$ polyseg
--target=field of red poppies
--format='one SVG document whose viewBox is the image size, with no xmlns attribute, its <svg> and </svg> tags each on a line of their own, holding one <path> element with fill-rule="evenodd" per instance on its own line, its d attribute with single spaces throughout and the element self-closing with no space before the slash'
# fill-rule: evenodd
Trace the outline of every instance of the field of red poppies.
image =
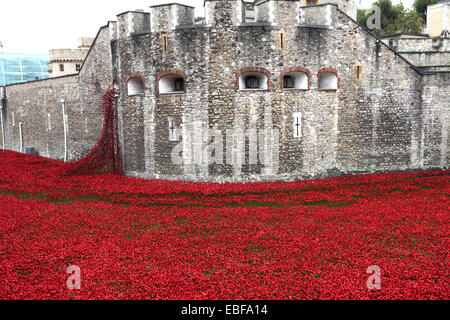
<svg viewBox="0 0 450 320">
<path fill-rule="evenodd" d="M 106 174 L 74 177 L 61 177 L 56 174 L 63 164 L 53 160 L 1 151 L 0 156 L 0 299 L 237 299 L 265 299 L 286 300 L 309 299 L 449 299 L 449 171 L 351 176 L 321 180 L 283 183 L 208 184 L 143 180 Z M 68 290 L 68 266 L 79 266 L 81 273 L 81 290 Z M 381 271 L 381 290 L 370 290 L 367 285 L 370 275 L 366 272 L 369 266 L 378 266 Z"/>
</svg>

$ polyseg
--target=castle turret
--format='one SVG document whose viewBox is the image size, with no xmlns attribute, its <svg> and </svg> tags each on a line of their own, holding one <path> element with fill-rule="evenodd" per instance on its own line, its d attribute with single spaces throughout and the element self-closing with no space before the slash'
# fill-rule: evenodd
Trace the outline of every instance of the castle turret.
<svg viewBox="0 0 450 320">
<path fill-rule="evenodd" d="M 256 22 L 264 22 L 275 23 L 275 19 L 276 1 L 271 0 L 267 0 L 265 1 L 261 1 L 257 2 L 255 6 L 256 8 Z"/>
<path fill-rule="evenodd" d="M 179 4 L 172 3 L 163 5 L 151 6 L 150 9 L 152 32 L 165 32 L 176 29 L 177 26 L 190 25 L 195 24 L 195 8 L 190 6 Z"/>
<path fill-rule="evenodd" d="M 245 3 L 241 0 L 205 0 L 204 6 L 205 8 L 205 22 L 209 25 L 226 23 L 227 24 L 237 25 L 245 22 Z"/>
<path fill-rule="evenodd" d="M 318 6 L 328 4 L 336 4 L 340 10 L 348 15 L 355 21 L 357 17 L 356 0 L 258 0 L 253 3 L 254 9 L 254 21 L 261 23 L 269 23 L 273 25 L 282 25 L 289 21 L 296 21 L 296 23 L 301 23 L 299 20 L 299 15 L 302 11 L 301 8 Z M 320 10 L 316 10 L 317 14 L 321 14 Z M 315 20 L 320 20 L 319 17 L 315 17 Z M 244 11 L 244 20 L 246 19 L 246 15 Z M 253 12 L 251 18 L 253 21 Z"/>
<path fill-rule="evenodd" d="M 306 6 L 312 3 L 317 2 L 317 4 L 335 4 L 337 5 L 339 10 L 340 10 L 349 16 L 354 20 L 356 21 L 357 19 L 357 8 L 356 1 L 354 0 L 319 0 L 315 1 L 307 0 L 299 0 L 304 2 L 304 6 Z"/>
<path fill-rule="evenodd" d="M 118 25 L 117 21 L 109 21 L 108 25 L 109 27 L 110 36 L 110 40 L 113 41 L 118 39 Z"/>
<path fill-rule="evenodd" d="M 151 28 L 150 17 L 150 13 L 145 12 L 142 10 L 138 10 L 134 11 L 130 11 L 122 13 L 117 16 L 118 20 L 117 25 L 117 38 L 124 38 L 129 36 L 135 33 L 149 32 Z"/>
</svg>

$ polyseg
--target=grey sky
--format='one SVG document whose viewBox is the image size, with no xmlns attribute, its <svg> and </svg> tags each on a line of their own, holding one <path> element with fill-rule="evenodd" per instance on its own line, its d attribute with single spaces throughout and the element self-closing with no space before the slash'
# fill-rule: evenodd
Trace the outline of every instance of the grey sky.
<svg viewBox="0 0 450 320">
<path fill-rule="evenodd" d="M 37 1 L 23 0 L 1 0 L 0 7 L 0 40 L 4 46 L 3 50 L 11 52 L 38 53 L 47 53 L 50 48 L 68 48 L 76 46 L 76 39 L 83 36 L 94 37 L 101 26 L 106 25 L 107 21 L 116 19 L 116 15 L 122 12 L 130 10 L 141 9 L 148 11 L 148 6 L 164 3 L 176 2 L 197 7 L 196 13 L 197 17 L 203 15 L 203 0 L 128 0 L 124 1 L 112 0 L 79 0 L 75 1 L 53 0 L 41 0 Z M 361 6 L 368 7 L 376 0 L 361 0 Z M 414 0 L 402 0 L 405 7 L 410 7 Z M 401 1 L 393 0 L 394 4 Z"/>
</svg>

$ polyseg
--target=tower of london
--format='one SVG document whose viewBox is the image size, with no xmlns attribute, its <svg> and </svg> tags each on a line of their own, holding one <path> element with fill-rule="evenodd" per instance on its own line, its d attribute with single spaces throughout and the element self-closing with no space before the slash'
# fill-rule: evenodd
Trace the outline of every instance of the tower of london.
<svg viewBox="0 0 450 320">
<path fill-rule="evenodd" d="M 173 3 L 119 14 L 116 21 L 110 21 L 100 29 L 78 74 L 2 87 L 2 132 L 0 148 L 23 152 L 26 146 L 33 146 L 40 156 L 70 161 L 86 155 L 100 137 L 102 122 L 101 97 L 106 89 L 116 87 L 119 136 L 126 175 L 147 178 L 204 181 L 239 181 L 286 180 L 347 174 L 448 168 L 450 108 L 449 90 L 450 40 L 447 36 L 423 39 L 421 48 L 410 50 L 411 58 L 398 52 L 394 46 L 410 44 L 400 38 L 378 39 L 356 22 L 356 4 L 354 0 L 322 1 L 286 0 L 262 0 L 251 2 L 223 0 L 205 0 L 205 17 L 195 19 L 193 7 Z M 425 63 L 415 51 L 427 50 L 444 63 Z"/>
</svg>

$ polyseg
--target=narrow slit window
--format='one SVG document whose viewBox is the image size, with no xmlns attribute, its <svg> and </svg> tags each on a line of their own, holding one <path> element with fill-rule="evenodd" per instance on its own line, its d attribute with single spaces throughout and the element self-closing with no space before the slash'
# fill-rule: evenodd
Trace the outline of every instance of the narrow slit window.
<svg viewBox="0 0 450 320">
<path fill-rule="evenodd" d="M 162 34 L 162 50 L 164 54 L 167 53 L 168 53 L 168 38 L 167 34 Z"/>
<path fill-rule="evenodd" d="M 362 66 L 360 64 L 356 64 L 355 67 L 355 80 L 358 81 L 358 82 L 362 80 Z"/>
<path fill-rule="evenodd" d="M 286 35 L 285 31 L 280 31 L 279 34 L 278 44 L 279 50 L 285 50 L 286 48 Z"/>
<path fill-rule="evenodd" d="M 177 141 L 177 129 L 174 120 L 169 118 L 169 141 Z"/>
<path fill-rule="evenodd" d="M 294 138 L 301 138 L 302 136 L 302 113 L 294 113 L 293 116 L 294 124 L 293 122 Z"/>
</svg>

